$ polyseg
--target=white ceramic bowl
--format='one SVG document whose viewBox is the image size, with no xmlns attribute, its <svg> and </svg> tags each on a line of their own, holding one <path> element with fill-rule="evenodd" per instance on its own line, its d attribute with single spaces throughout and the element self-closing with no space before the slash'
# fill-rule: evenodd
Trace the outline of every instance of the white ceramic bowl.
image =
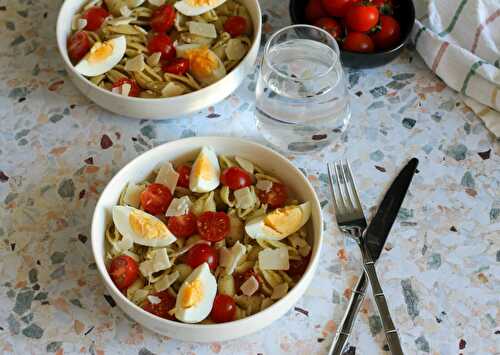
<svg viewBox="0 0 500 355">
<path fill-rule="evenodd" d="M 201 110 L 222 100 L 233 92 L 242 82 L 249 73 L 253 72 L 261 38 L 261 11 L 258 0 L 240 0 L 248 10 L 253 22 L 253 43 L 248 53 L 243 59 L 232 71 L 219 81 L 203 89 L 177 97 L 152 99 L 125 97 L 100 88 L 89 81 L 75 70 L 67 54 L 67 39 L 71 32 L 71 24 L 73 15 L 79 10 L 86 0 L 65 0 L 59 12 L 56 28 L 57 44 L 65 66 L 70 78 L 77 88 L 86 96 L 100 106 L 113 112 L 122 115 L 142 119 L 163 119 L 174 118 Z"/>
<path fill-rule="evenodd" d="M 243 336 L 258 331 L 284 315 L 304 293 L 310 282 L 318 264 L 322 242 L 322 219 L 320 203 L 311 185 L 303 174 L 288 160 L 274 151 L 257 143 L 236 138 L 218 137 L 195 137 L 175 141 L 164 144 L 144 153 L 129 163 L 116 174 L 103 191 L 95 209 L 92 222 L 91 235 L 93 252 L 98 269 L 107 289 L 120 308 L 133 319 L 142 325 L 158 333 L 174 338 L 186 341 L 206 342 L 223 341 Z M 107 271 L 104 260 L 104 237 L 106 226 L 111 220 L 111 207 L 117 203 L 120 193 L 128 182 L 140 182 L 160 163 L 167 161 L 184 162 L 195 158 L 200 149 L 204 145 L 211 145 L 218 154 L 237 155 L 254 162 L 266 171 L 280 178 L 300 201 L 310 201 L 312 205 L 312 216 L 309 222 L 309 233 L 313 244 L 311 260 L 306 271 L 295 287 L 283 298 L 268 308 L 247 318 L 227 323 L 205 325 L 201 324 L 188 324 L 162 319 L 143 310 L 130 301 L 116 288 Z"/>
</svg>

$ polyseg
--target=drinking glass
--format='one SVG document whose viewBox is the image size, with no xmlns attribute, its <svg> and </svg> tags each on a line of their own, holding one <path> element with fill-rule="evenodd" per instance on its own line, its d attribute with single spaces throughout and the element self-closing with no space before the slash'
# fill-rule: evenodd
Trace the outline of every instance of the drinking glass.
<svg viewBox="0 0 500 355">
<path fill-rule="evenodd" d="M 270 143 L 280 149 L 298 153 L 319 150 L 338 140 L 347 127 L 351 113 L 345 77 L 341 64 L 339 50 L 336 40 L 327 32 L 317 27 L 306 25 L 292 25 L 284 28 L 275 33 L 266 43 L 262 60 L 256 90 L 256 105 L 255 114 L 259 131 Z"/>
</svg>

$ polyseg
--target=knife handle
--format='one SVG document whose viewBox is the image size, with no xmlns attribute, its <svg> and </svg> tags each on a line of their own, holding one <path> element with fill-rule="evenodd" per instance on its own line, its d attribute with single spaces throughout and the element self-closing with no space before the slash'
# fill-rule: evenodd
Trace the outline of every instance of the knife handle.
<svg viewBox="0 0 500 355">
<path fill-rule="evenodd" d="M 358 280 L 352 292 L 347 310 L 338 329 L 337 333 L 328 353 L 330 355 L 341 355 L 346 345 L 360 308 L 360 306 L 365 296 L 367 285 L 367 279 L 364 271 Z"/>
<path fill-rule="evenodd" d="M 372 292 L 381 318 L 386 338 L 391 354 L 396 355 L 404 355 L 396 329 L 392 320 L 385 296 L 379 282 L 374 263 L 364 240 L 360 240 L 360 247 L 363 259 L 363 266 L 372 288 Z"/>
</svg>

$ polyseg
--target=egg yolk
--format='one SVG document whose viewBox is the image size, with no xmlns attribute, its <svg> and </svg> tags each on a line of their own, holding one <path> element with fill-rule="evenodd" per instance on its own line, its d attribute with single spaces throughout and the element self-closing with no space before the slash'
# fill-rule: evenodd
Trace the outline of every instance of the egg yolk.
<svg viewBox="0 0 500 355">
<path fill-rule="evenodd" d="M 215 0 L 186 0 L 186 3 L 191 6 L 193 7 L 206 6 L 212 5 L 215 4 Z"/>
<path fill-rule="evenodd" d="M 302 213 L 301 209 L 296 206 L 288 206 L 286 207 L 277 209 L 267 215 L 264 219 L 264 224 L 269 227 L 275 230 L 283 235 L 288 235 L 296 231 L 301 222 L 302 218 Z"/>
<path fill-rule="evenodd" d="M 193 167 L 194 171 L 193 173 L 194 175 L 199 177 L 204 180 L 208 180 L 212 179 L 217 175 L 214 168 L 206 154 L 200 154 Z"/>
<path fill-rule="evenodd" d="M 199 279 L 195 279 L 195 280 L 191 282 L 187 282 L 184 288 L 181 298 L 181 306 L 184 308 L 189 308 L 199 303 L 203 298 L 203 285 Z"/>
<path fill-rule="evenodd" d="M 101 43 L 99 42 L 95 43 L 93 47 L 91 48 L 88 60 L 91 63 L 97 63 L 102 61 L 108 58 L 112 54 L 113 50 L 114 47 L 112 42 L 108 40 L 108 42 Z"/>
<path fill-rule="evenodd" d="M 215 54 L 211 52 L 208 48 L 197 48 L 186 51 L 186 56 L 190 62 L 190 68 L 193 73 L 200 76 L 207 76 L 211 75 L 214 70 L 220 65 L 217 59 Z"/>
<path fill-rule="evenodd" d="M 167 227 L 160 221 L 152 218 L 152 217 L 141 211 L 132 211 L 129 215 L 129 223 L 133 231 L 137 234 L 145 239 L 156 239 L 161 237 L 167 234 Z"/>
</svg>

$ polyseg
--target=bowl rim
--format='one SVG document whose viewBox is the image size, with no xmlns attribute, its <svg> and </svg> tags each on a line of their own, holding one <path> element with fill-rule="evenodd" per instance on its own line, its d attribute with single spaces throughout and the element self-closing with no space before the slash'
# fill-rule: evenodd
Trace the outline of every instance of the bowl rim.
<svg viewBox="0 0 500 355">
<path fill-rule="evenodd" d="M 192 98 L 195 99 L 197 95 L 203 95 L 210 90 L 216 89 L 224 83 L 226 78 L 232 75 L 245 62 L 249 60 L 249 55 L 257 46 L 257 51 L 260 46 L 262 30 L 262 11 L 258 0 L 248 0 L 254 2 L 257 10 L 257 24 L 252 18 L 254 34 L 252 44 L 248 51 L 238 64 L 228 73 L 221 79 L 207 86 L 195 91 L 185 94 L 177 96 L 162 98 L 147 98 L 124 96 L 104 89 L 96 85 L 74 69 L 74 65 L 70 61 L 59 35 L 63 27 L 63 10 L 70 6 L 69 4 L 78 0 L 65 0 L 59 9 L 56 24 L 56 40 L 59 54 L 67 68 L 80 80 L 84 81 L 88 85 L 102 94 L 110 96 L 114 98 L 128 100 L 132 102 L 142 102 L 146 103 L 155 102 L 170 102 L 184 100 Z M 73 12 L 72 16 L 76 15 Z"/>
<path fill-rule="evenodd" d="M 102 192 L 94 208 L 91 224 L 91 244 L 93 257 L 102 280 L 105 286 L 112 291 L 113 297 L 118 297 L 129 307 L 143 315 L 159 321 L 163 324 L 170 326 L 176 327 L 181 330 L 197 330 L 201 329 L 222 330 L 245 325 L 245 323 L 264 317 L 264 314 L 271 314 L 278 305 L 290 299 L 292 295 L 300 291 L 298 286 L 314 276 L 320 257 L 323 241 L 323 228 L 324 222 L 320 203 L 316 192 L 307 178 L 292 162 L 280 153 L 259 143 L 250 140 L 230 137 L 218 136 L 199 136 L 170 141 L 155 147 L 141 154 L 130 161 L 117 171 L 108 182 Z M 313 232 L 316 248 L 312 248 L 311 257 L 306 270 L 295 286 L 282 298 L 277 301 L 267 308 L 252 315 L 241 319 L 223 323 L 208 324 L 190 323 L 186 323 L 165 319 L 152 314 L 146 311 L 132 302 L 124 295 L 120 292 L 114 283 L 108 280 L 109 274 L 105 268 L 102 268 L 98 260 L 103 259 L 97 252 L 98 243 L 97 236 L 99 210 L 105 208 L 101 205 L 104 197 L 113 184 L 128 167 L 137 164 L 155 151 L 161 151 L 168 148 L 175 149 L 175 145 L 181 142 L 193 145 L 193 150 L 203 146 L 204 142 L 213 139 L 221 140 L 230 143 L 235 143 L 253 146 L 266 151 L 272 155 L 277 159 L 281 160 L 300 177 L 302 182 L 312 197 L 312 213 L 318 210 L 319 226 L 319 230 Z M 290 309 L 292 305 L 286 308 Z"/>
</svg>

